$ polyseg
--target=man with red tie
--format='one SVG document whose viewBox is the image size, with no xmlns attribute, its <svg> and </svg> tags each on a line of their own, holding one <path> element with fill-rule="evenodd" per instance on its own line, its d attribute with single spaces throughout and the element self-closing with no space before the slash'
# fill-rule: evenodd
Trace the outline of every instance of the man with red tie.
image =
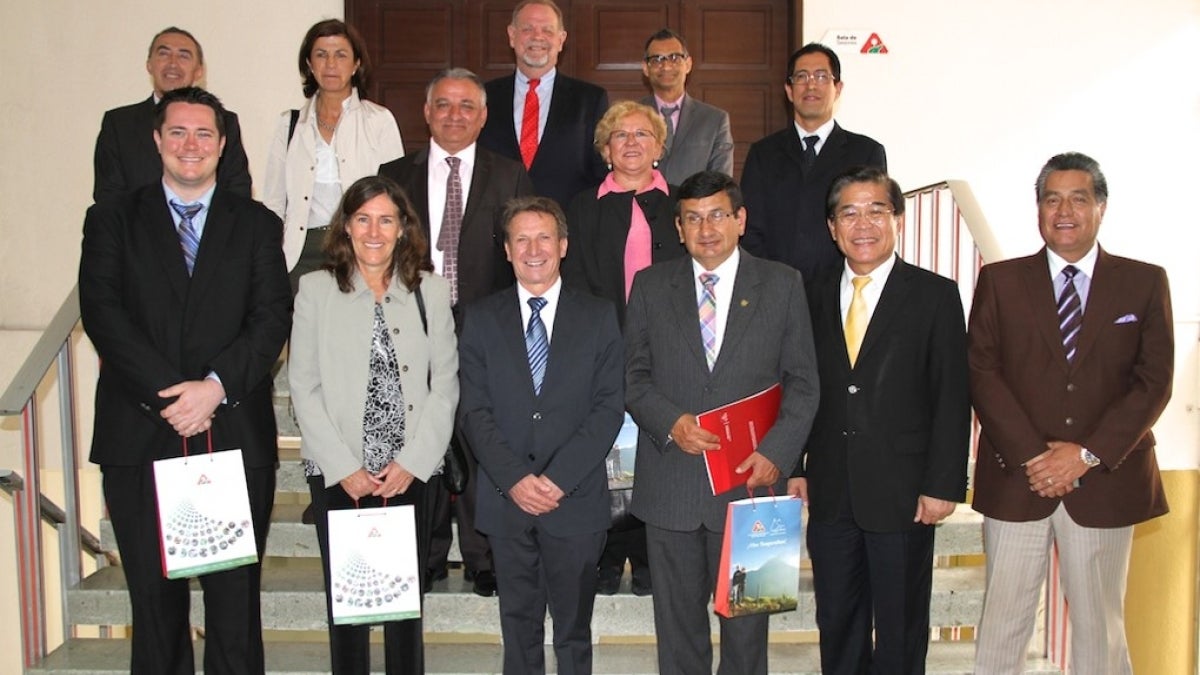
<svg viewBox="0 0 1200 675">
<path fill-rule="evenodd" d="M 516 73 L 486 83 L 489 114 L 479 138 L 482 147 L 524 163 L 539 195 L 552 198 L 565 210 L 571 199 L 583 189 L 596 187 L 606 175 L 604 163 L 593 147 L 594 129 L 608 107 L 607 93 L 598 86 L 563 75 L 557 71 L 557 61 L 567 36 L 560 8 L 551 0 L 524 0 L 516 5 L 507 34 L 516 56 Z"/>
</svg>

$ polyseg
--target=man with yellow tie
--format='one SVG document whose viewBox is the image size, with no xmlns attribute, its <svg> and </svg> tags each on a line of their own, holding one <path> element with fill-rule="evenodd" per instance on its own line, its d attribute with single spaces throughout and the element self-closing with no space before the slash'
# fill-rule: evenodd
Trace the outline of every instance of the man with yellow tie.
<svg viewBox="0 0 1200 675">
<path fill-rule="evenodd" d="M 903 673 L 923 672 L 928 642 L 934 527 L 965 499 L 970 420 L 964 314 L 955 282 L 906 263 L 895 254 L 896 236 L 903 223 L 904 201 L 899 185 L 878 167 L 857 167 L 834 179 L 825 204 L 830 235 L 845 257 L 844 269 L 808 287 L 821 390 L 820 406 L 800 460 L 788 485 L 789 492 L 804 499 L 809 508 L 808 549 L 812 561 L 823 673 L 827 674 L 872 672 Z"/>
</svg>

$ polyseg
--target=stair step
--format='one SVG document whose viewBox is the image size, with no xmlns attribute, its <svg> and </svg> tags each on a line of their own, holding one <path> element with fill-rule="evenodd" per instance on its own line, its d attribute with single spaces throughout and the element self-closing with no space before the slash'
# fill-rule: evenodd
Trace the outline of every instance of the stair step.
<svg viewBox="0 0 1200 675">
<path fill-rule="evenodd" d="M 129 641 L 120 639 L 72 639 L 27 672 L 31 675 L 111 675 L 128 672 Z M 502 653 L 499 644 L 466 644 L 427 642 L 425 646 L 426 672 L 433 674 L 488 675 L 501 673 Z M 267 673 L 274 675 L 314 675 L 328 673 L 328 649 L 325 643 L 295 643 L 269 642 L 265 644 Z M 599 674 L 647 675 L 658 672 L 654 644 L 602 644 L 596 645 L 594 652 L 594 672 Z M 768 646 L 770 669 L 774 675 L 814 675 L 820 672 L 817 644 L 774 642 Z M 931 675 L 967 675 L 972 672 L 974 645 L 970 642 L 930 642 L 927 670 Z M 1047 661 L 1031 655 L 1023 673 L 1037 675 L 1059 675 L 1060 671 Z M 372 646 L 372 673 L 384 673 L 382 645 Z M 557 672 L 552 651 L 546 648 L 547 672 Z M 198 673 L 202 662 L 203 641 L 196 644 L 196 660 Z"/>
<path fill-rule="evenodd" d="M 312 558 L 268 559 L 264 569 L 262 585 L 263 626 L 267 630 L 325 630 L 325 606 L 319 560 Z M 497 599 L 475 596 L 459 570 L 452 570 L 448 578 L 435 584 L 425 599 L 425 629 L 428 633 L 497 635 L 499 630 Z M 71 623 L 83 625 L 126 625 L 132 622 L 124 577 L 120 567 L 107 567 L 90 576 L 67 594 Z M 982 609 L 984 568 L 980 567 L 935 568 L 930 620 L 936 628 L 977 624 Z M 597 596 L 592 627 L 598 636 L 654 636 L 652 598 L 632 596 L 625 581 L 621 592 L 613 596 Z M 773 633 L 816 630 L 811 572 L 802 570 L 798 610 L 773 616 L 771 623 Z M 192 625 L 203 626 L 203 605 L 198 583 L 192 582 Z M 711 622 L 716 633 L 717 625 L 715 614 Z"/>
<path fill-rule="evenodd" d="M 267 557 L 319 557 L 319 550 L 314 527 L 300 522 L 304 504 L 276 504 L 273 511 L 271 528 L 268 535 Z M 973 555 L 982 553 L 982 516 L 965 505 L 961 506 L 939 526 L 935 540 L 935 556 Z M 106 550 L 117 550 L 110 521 L 103 519 L 100 525 L 100 539 Z M 456 538 L 452 543 L 449 559 L 454 562 L 461 562 Z"/>
</svg>

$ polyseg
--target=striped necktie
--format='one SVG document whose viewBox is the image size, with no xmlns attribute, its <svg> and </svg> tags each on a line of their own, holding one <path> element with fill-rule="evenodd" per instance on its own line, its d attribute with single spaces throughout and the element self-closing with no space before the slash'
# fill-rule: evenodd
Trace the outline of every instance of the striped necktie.
<svg viewBox="0 0 1200 675">
<path fill-rule="evenodd" d="M 1067 265 L 1062 271 L 1065 281 L 1057 302 L 1058 319 L 1065 353 L 1068 362 L 1072 364 L 1076 354 L 1077 341 L 1082 321 L 1082 304 L 1073 280 L 1079 270 L 1072 265 Z"/>
<path fill-rule="evenodd" d="M 525 336 L 526 347 L 535 394 L 540 394 L 545 375 L 549 348 L 547 332 L 539 312 L 547 305 L 547 299 L 540 297 L 532 297 L 528 299 L 528 303 L 532 310 Z"/>
<path fill-rule="evenodd" d="M 718 275 L 706 272 L 700 275 L 699 279 L 703 287 L 703 292 L 699 301 L 698 306 L 701 334 L 706 356 L 706 360 L 709 370 L 713 369 L 717 356 L 716 334 L 717 328 L 715 292 L 714 288 L 719 279 Z"/>
<path fill-rule="evenodd" d="M 185 205 L 175 200 L 170 200 L 170 206 L 179 216 L 181 220 L 178 230 L 181 245 L 189 277 L 193 271 L 198 250 L 200 239 L 193 225 L 193 219 L 203 208 L 203 204 L 198 203 Z"/>
</svg>

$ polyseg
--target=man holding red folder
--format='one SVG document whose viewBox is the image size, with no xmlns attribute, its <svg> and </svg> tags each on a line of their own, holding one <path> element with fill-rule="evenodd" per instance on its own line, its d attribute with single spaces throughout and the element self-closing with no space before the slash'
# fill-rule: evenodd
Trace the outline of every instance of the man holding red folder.
<svg viewBox="0 0 1200 675">
<path fill-rule="evenodd" d="M 728 502 L 746 496 L 741 487 L 713 496 L 702 452 L 720 447 L 719 437 L 698 426 L 696 415 L 782 383 L 783 393 L 776 423 L 736 471 L 749 474 L 747 488 L 771 486 L 781 495 L 785 487 L 780 475 L 794 467 L 817 408 L 818 385 L 813 342 L 804 284 L 798 272 L 784 265 L 756 258 L 737 247 L 747 218 L 740 190 L 732 178 L 719 172 L 703 172 L 686 179 L 679 189 L 675 224 L 690 256 L 650 266 L 635 277 L 626 315 L 626 404 L 640 429 L 632 512 L 646 523 L 650 569 L 654 582 L 654 609 L 659 669 L 664 675 L 713 672 L 708 603 L 715 587 Z M 721 620 L 721 655 L 718 673 L 744 675 L 767 674 L 767 614 Z"/>
</svg>

